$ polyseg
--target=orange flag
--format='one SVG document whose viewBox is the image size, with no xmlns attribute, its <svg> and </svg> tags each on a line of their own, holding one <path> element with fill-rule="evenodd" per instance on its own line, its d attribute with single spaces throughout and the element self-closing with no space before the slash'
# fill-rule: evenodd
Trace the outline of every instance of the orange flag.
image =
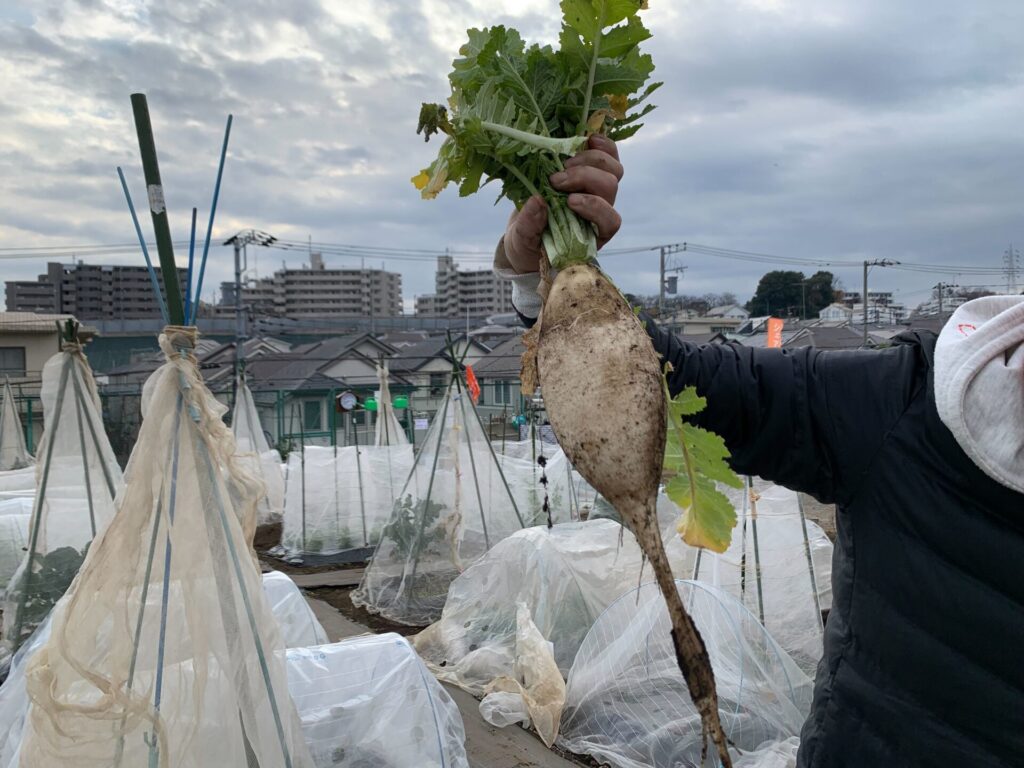
<svg viewBox="0 0 1024 768">
<path fill-rule="evenodd" d="M 473 403 L 477 404 L 480 394 L 480 386 L 471 365 L 467 365 L 465 371 L 467 387 L 472 399 Z"/>
<path fill-rule="evenodd" d="M 781 348 L 782 344 L 782 333 L 784 322 L 782 319 L 772 317 L 767 320 L 767 348 Z"/>
</svg>

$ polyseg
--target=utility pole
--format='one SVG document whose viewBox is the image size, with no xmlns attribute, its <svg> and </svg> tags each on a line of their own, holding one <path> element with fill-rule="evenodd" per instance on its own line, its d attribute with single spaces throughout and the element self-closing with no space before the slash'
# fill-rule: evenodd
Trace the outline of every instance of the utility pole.
<svg viewBox="0 0 1024 768">
<path fill-rule="evenodd" d="M 863 293 L 862 297 L 863 321 L 863 348 L 867 348 L 868 342 L 868 275 L 869 267 L 874 266 L 886 267 L 901 264 L 897 261 L 888 259 L 865 260 L 863 263 Z"/>
<path fill-rule="evenodd" d="M 1004 272 L 1006 277 L 1007 291 L 1008 294 L 1017 294 L 1017 273 L 1020 268 L 1020 252 L 1014 248 L 1011 242 L 1008 250 L 1004 254 Z"/>
<path fill-rule="evenodd" d="M 235 345 L 234 377 L 232 387 L 232 407 L 237 395 L 237 382 L 244 365 L 244 343 L 246 336 L 245 308 L 242 301 L 242 293 L 243 255 L 248 244 L 267 246 L 274 242 L 276 238 L 264 232 L 253 230 L 246 230 L 236 234 L 222 244 L 227 245 L 232 245 L 234 252 L 234 279 L 236 334 Z M 244 261 L 247 267 L 247 257 Z"/>
<path fill-rule="evenodd" d="M 957 285 L 940 282 L 934 287 L 938 292 L 938 313 L 941 317 L 943 313 L 944 307 L 944 295 L 945 291 L 951 288 L 956 288 L 960 287 Z"/>
<path fill-rule="evenodd" d="M 685 271 L 685 266 L 670 268 L 666 268 L 666 256 L 672 254 L 685 250 L 685 245 L 673 244 L 667 245 L 659 246 L 660 258 L 660 270 L 658 312 L 659 319 L 663 316 L 665 295 L 667 282 L 666 275 L 667 272 L 676 272 L 681 273 Z"/>
</svg>

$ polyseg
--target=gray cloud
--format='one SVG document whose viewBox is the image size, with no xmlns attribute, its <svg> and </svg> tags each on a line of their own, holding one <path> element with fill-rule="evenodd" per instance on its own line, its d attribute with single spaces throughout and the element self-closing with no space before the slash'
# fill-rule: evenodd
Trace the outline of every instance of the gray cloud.
<svg viewBox="0 0 1024 768">
<path fill-rule="evenodd" d="M 516 25 L 528 39 L 553 40 L 555 17 L 508 2 L 409 0 L 362 2 L 262 0 L 124 5 L 103 0 L 44 0 L 0 12 L 0 72 L 0 247 L 129 241 L 134 237 L 113 168 L 123 164 L 136 197 L 143 188 L 127 94 L 140 89 L 149 96 L 175 237 L 185 237 L 190 206 L 197 205 L 204 229 L 226 114 L 236 116 L 214 241 L 250 225 L 287 238 L 405 247 L 489 251 L 509 212 L 486 193 L 464 200 L 451 190 L 429 204 L 420 200 L 408 180 L 437 150 L 412 134 L 420 101 L 444 99 L 455 30 L 490 23 Z M 788 0 L 695 0 L 680 7 L 652 2 L 650 48 L 665 84 L 644 130 L 621 148 L 627 171 L 618 202 L 625 224 L 616 246 L 686 241 L 788 256 L 842 260 L 881 258 L 995 266 L 1010 239 L 1021 237 L 1024 88 L 1024 51 L 1014 37 L 1024 21 L 1024 7 L 1013 0 L 940 8 L 923 0 L 823 0 L 812 5 Z M 674 258 L 687 267 L 681 290 L 750 293 L 767 265 L 716 260 L 688 252 Z M 626 291 L 654 293 L 657 286 L 657 253 L 608 256 L 602 262 Z M 876 270 L 872 279 L 920 301 L 939 276 Z M 396 261 L 407 298 L 434 288 L 431 262 Z M 228 249 L 213 248 L 207 287 L 230 275 Z M 33 277 L 42 267 L 37 261 L 3 261 L 4 279 Z M 258 254 L 261 272 L 302 256 L 270 251 Z M 851 287 L 859 283 L 859 269 L 836 270 Z M 963 276 L 961 282 L 992 282 L 994 278 Z"/>
</svg>

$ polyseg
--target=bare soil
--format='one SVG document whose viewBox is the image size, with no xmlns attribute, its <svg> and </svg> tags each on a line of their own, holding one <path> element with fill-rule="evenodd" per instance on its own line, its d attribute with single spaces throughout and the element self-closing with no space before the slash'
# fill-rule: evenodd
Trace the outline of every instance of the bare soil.
<svg viewBox="0 0 1024 768">
<path fill-rule="evenodd" d="M 416 627 L 393 623 L 381 617 L 353 604 L 350 597 L 354 587 L 321 587 L 303 590 L 309 595 L 325 602 L 332 606 L 350 620 L 363 625 L 367 627 L 375 633 L 394 632 L 407 637 L 418 633 L 425 627 Z"/>
</svg>

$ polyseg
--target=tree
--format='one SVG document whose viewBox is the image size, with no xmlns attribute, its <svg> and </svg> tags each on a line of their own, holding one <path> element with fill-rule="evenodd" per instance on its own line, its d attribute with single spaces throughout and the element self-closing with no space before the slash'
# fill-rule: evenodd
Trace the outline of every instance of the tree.
<svg viewBox="0 0 1024 768">
<path fill-rule="evenodd" d="M 818 317 L 820 311 L 831 304 L 836 300 L 835 293 L 835 279 L 832 273 L 827 271 L 818 271 L 805 281 L 806 317 Z"/>
<path fill-rule="evenodd" d="M 805 280 L 803 272 L 778 270 L 766 273 L 759 281 L 755 294 L 745 307 L 752 316 L 800 316 L 802 297 L 801 283 Z"/>
</svg>

